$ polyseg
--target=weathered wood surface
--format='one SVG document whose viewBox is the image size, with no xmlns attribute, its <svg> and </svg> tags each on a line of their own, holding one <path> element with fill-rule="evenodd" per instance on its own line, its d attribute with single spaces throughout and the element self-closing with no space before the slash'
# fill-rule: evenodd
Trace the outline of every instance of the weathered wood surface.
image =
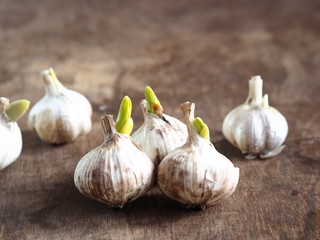
<svg viewBox="0 0 320 240">
<path fill-rule="evenodd" d="M 64 84 L 68 87 L 80 91 L 88 97 L 94 106 L 93 129 L 87 136 L 81 137 L 71 144 L 52 146 L 42 142 L 27 128 L 25 116 L 20 122 L 24 140 L 23 152 L 18 160 L 0 173 L 0 239 L 273 239 L 320 239 L 320 100 L 319 96 L 320 86 L 320 5 L 318 1 L 235 1 L 98 1 L 47 1 L 31 0 L 21 1 L 1 0 L 0 5 L 0 95 L 11 99 L 28 98 L 34 104 L 44 93 L 39 71 L 53 65 Z M 212 140 L 218 150 L 230 158 L 241 170 L 240 182 L 234 194 L 222 203 L 201 211 L 186 210 L 166 198 L 155 188 L 145 196 L 119 210 L 111 209 L 103 204 L 82 196 L 76 189 L 73 182 L 73 174 L 76 164 L 83 155 L 102 142 L 103 135 L 99 123 L 99 118 L 102 113 L 116 114 L 121 99 L 126 93 L 133 99 L 135 130 L 143 121 L 139 105 L 145 85 L 152 86 L 162 101 L 166 113 L 183 119 L 178 105 L 187 100 L 194 101 L 196 105 L 196 114 L 204 119 L 210 127 Z M 231 146 L 222 136 L 221 127 L 224 116 L 234 107 L 244 101 L 247 95 L 247 79 L 259 73 L 264 80 L 264 90 L 269 93 L 271 104 L 277 108 L 287 117 L 290 132 L 286 141 L 287 148 L 278 156 L 267 160 L 245 160 L 238 150 Z M 98 110 L 105 106 L 106 110 Z"/>
</svg>

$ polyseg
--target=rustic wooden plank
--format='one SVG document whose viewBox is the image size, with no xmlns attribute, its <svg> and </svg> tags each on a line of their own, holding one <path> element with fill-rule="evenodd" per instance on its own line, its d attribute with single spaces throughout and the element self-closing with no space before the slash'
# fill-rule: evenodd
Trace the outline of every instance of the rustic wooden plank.
<svg viewBox="0 0 320 240">
<path fill-rule="evenodd" d="M 47 1 L 29 0 L 24 2 L 4 0 L 0 4 L 0 95 L 11 99 L 28 98 L 34 104 L 43 94 L 39 71 L 52 65 L 66 86 L 81 92 L 89 98 L 94 107 L 93 131 L 70 144 L 53 146 L 41 142 L 26 126 L 26 116 L 19 122 L 24 140 L 23 152 L 18 160 L 0 173 L 0 239 L 273 239 L 320 239 L 320 129 L 319 125 L 320 55 L 319 3 L 315 1 L 231 1 L 132 1 Z M 105 205 L 82 196 L 73 185 L 73 174 L 76 164 L 83 155 L 101 143 L 103 136 L 99 123 L 100 115 L 107 112 L 115 115 L 123 95 L 127 94 L 133 99 L 135 130 L 143 121 L 139 103 L 142 98 L 145 85 L 151 85 L 158 94 L 167 113 L 183 119 L 178 105 L 187 100 L 194 101 L 196 105 L 196 114 L 202 117 L 210 127 L 212 140 L 218 150 L 231 159 L 241 170 L 240 181 L 236 192 L 222 203 L 201 211 L 187 210 L 163 196 L 156 187 L 144 196 L 120 210 L 110 209 Z M 255 74 L 261 74 L 272 105 L 276 107 L 286 116 L 289 123 L 289 135 L 286 142 L 287 147 L 279 156 L 266 160 L 245 160 L 238 150 L 231 146 L 222 136 L 221 125 L 224 117 L 231 109 L 245 100 L 247 93 L 247 80 Z M 98 110 L 104 105 L 107 110 Z"/>
</svg>

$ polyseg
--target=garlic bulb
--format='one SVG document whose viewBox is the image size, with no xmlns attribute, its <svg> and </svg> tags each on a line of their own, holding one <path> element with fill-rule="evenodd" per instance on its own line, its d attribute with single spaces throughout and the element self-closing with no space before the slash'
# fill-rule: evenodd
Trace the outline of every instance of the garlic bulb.
<svg viewBox="0 0 320 240">
<path fill-rule="evenodd" d="M 122 113 L 128 110 L 123 111 L 120 107 L 116 128 L 111 115 L 103 115 L 101 118 L 101 123 L 105 133 L 105 139 L 103 144 L 86 154 L 80 161 L 75 169 L 74 180 L 76 186 L 80 192 L 86 196 L 105 203 L 112 207 L 121 207 L 126 203 L 135 200 L 149 190 L 152 186 L 155 176 L 154 177 L 155 166 L 145 153 L 138 148 L 132 141 L 129 135 L 132 129 L 132 120 L 126 113 L 119 117 Z M 131 101 L 129 105 L 127 96 L 121 105 L 122 107 L 131 106 Z"/>
<path fill-rule="evenodd" d="M 288 133 L 288 125 L 284 116 L 277 110 L 269 105 L 268 100 L 268 95 L 262 96 L 262 88 L 263 82 L 260 76 L 254 76 L 249 82 L 249 95 L 245 103 L 237 107 L 226 116 L 224 120 L 222 130 L 224 135 L 231 143 L 245 154 L 247 159 L 253 159 L 259 156 L 261 158 L 266 158 L 274 156 L 280 153 L 284 147 L 283 143 Z"/>
<path fill-rule="evenodd" d="M 25 112 L 29 106 L 29 101 L 25 100 L 19 100 L 9 104 L 9 99 L 2 97 L 0 99 L 0 171 L 6 167 L 17 159 L 20 155 L 22 148 L 22 138 L 20 128 L 16 122 Z"/>
<path fill-rule="evenodd" d="M 186 142 L 183 146 L 177 148 L 166 156 L 159 165 L 157 178 L 158 184 L 161 190 L 165 195 L 189 208 L 195 207 L 200 208 L 215 204 L 221 200 L 231 195 L 234 191 L 237 185 L 239 177 L 239 169 L 235 167 L 231 161 L 217 151 L 209 140 L 209 130 L 200 118 L 194 119 L 194 103 L 185 102 L 181 107 L 184 113 L 188 129 L 188 138 Z"/>
<path fill-rule="evenodd" d="M 38 102 L 34 105 L 30 112 L 28 119 L 28 126 L 36 132 L 36 133 L 43 141 L 54 144 L 65 143 L 70 142 L 77 138 L 79 135 L 88 133 L 91 129 L 91 122 L 92 108 L 87 98 L 79 93 L 64 87 L 57 78 L 52 68 L 42 71 L 42 75 L 45 85 L 46 95 Z"/>
<path fill-rule="evenodd" d="M 145 94 L 147 100 L 142 100 L 141 105 L 142 110 L 144 115 L 144 122 L 140 128 L 136 130 L 132 136 L 134 142 L 140 146 L 148 155 L 155 165 L 158 165 L 160 162 L 166 155 L 177 147 L 181 146 L 186 141 L 187 137 L 187 126 L 177 119 L 163 113 L 163 109 L 159 101 L 154 93 L 150 87 L 146 87 Z"/>
</svg>

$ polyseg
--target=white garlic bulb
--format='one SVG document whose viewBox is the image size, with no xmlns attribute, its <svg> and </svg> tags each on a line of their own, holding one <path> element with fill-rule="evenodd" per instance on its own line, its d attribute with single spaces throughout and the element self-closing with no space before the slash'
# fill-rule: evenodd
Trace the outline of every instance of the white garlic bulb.
<svg viewBox="0 0 320 240">
<path fill-rule="evenodd" d="M 239 178 L 239 168 L 234 167 L 233 163 L 223 155 L 218 152 L 209 140 L 199 135 L 200 134 L 206 136 L 206 133 L 202 134 L 203 130 L 200 129 L 198 134 L 194 121 L 194 103 L 183 103 L 181 107 L 185 115 L 189 135 L 186 143 L 182 146 L 177 148 L 166 156 L 159 165 L 157 178 L 158 184 L 161 190 L 165 195 L 189 208 L 195 207 L 201 208 L 218 203 L 221 200 L 229 196 L 235 191 Z"/>
<path fill-rule="evenodd" d="M 71 142 L 80 135 L 88 133 L 91 129 L 91 122 L 92 108 L 90 103 L 86 97 L 76 91 L 70 90 L 64 87 L 57 78 L 51 67 L 50 69 L 42 71 L 42 76 L 44 81 L 46 93 L 42 99 L 34 105 L 30 112 L 28 119 L 28 124 L 30 128 L 34 130 L 39 137 L 44 141 L 50 143 L 55 144 Z"/>
<path fill-rule="evenodd" d="M 20 129 L 16 121 L 25 113 L 29 106 L 29 101 L 25 100 L 19 100 L 9 104 L 9 99 L 2 97 L 0 99 L 0 171 L 6 167 L 13 162 L 20 156 L 22 148 L 22 137 Z"/>
<path fill-rule="evenodd" d="M 187 138 L 187 129 L 186 125 L 177 119 L 163 113 L 163 109 L 159 101 L 154 93 L 150 87 L 146 87 L 146 100 L 141 100 L 141 106 L 144 116 L 144 123 L 136 130 L 132 136 L 134 142 L 138 145 L 148 154 L 149 158 L 153 161 L 155 165 L 158 165 L 165 156 L 170 152 L 176 148 L 184 144 Z"/>
<path fill-rule="evenodd" d="M 115 124 L 111 115 L 105 115 L 100 119 L 105 133 L 105 138 L 104 143 L 84 156 L 77 165 L 74 176 L 74 182 L 79 191 L 86 196 L 105 203 L 112 207 L 122 207 L 125 203 L 133 201 L 142 195 L 150 189 L 154 181 L 154 173 L 155 169 L 154 165 L 147 155 L 136 146 L 128 135 L 118 133 L 115 128 Z"/>
<path fill-rule="evenodd" d="M 262 90 L 263 82 L 260 76 L 254 76 L 249 82 L 249 95 L 244 104 L 242 104 L 234 109 L 225 117 L 222 128 L 223 134 L 231 143 L 245 154 L 247 159 L 253 159 L 259 156 L 261 158 L 266 158 L 274 156 L 280 153 L 284 147 L 283 143 L 288 133 L 288 125 L 284 116 L 277 110 L 269 105 L 268 100 L 268 95 L 262 96 Z"/>
</svg>

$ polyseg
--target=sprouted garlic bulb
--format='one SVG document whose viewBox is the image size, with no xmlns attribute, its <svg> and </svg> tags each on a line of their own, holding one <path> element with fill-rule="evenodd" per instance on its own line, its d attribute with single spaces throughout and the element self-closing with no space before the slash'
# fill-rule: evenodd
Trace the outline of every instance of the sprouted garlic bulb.
<svg viewBox="0 0 320 240">
<path fill-rule="evenodd" d="M 2 97 L 0 99 L 0 171 L 6 167 L 16 160 L 20 156 L 22 148 L 22 137 L 20 129 L 17 122 L 24 114 L 29 107 L 29 100 L 18 100 L 9 104 L 9 99 Z"/>
<path fill-rule="evenodd" d="M 263 82 L 260 76 L 254 76 L 249 82 L 249 95 L 246 101 L 242 104 L 234 109 L 225 117 L 222 128 L 223 134 L 231 143 L 245 154 L 247 159 L 253 159 L 258 157 L 263 158 L 267 158 L 275 156 L 280 153 L 285 146 L 283 144 L 288 133 L 288 125 L 284 116 L 276 109 L 270 106 L 269 105 L 267 94 L 262 97 L 262 92 Z"/>
<path fill-rule="evenodd" d="M 239 168 L 234 167 L 233 163 L 223 155 L 218 152 L 210 141 L 209 136 L 209 130 L 206 124 L 199 118 L 194 119 L 194 103 L 186 102 L 180 106 L 184 113 L 188 129 L 188 138 L 185 144 L 174 150 L 165 157 L 159 165 L 157 179 L 158 185 L 163 193 L 170 198 L 178 202 L 188 208 L 198 208 L 202 209 L 208 206 L 215 204 L 231 195 L 235 191 L 239 178 Z"/>
<path fill-rule="evenodd" d="M 160 102 L 151 88 L 148 85 L 145 90 L 145 96 L 146 100 L 141 100 L 141 106 L 144 116 L 144 122 L 140 128 L 135 131 L 132 136 L 134 142 L 140 146 L 148 155 L 155 165 L 158 165 L 165 156 L 170 152 L 176 148 L 182 145 L 186 141 L 187 137 L 187 129 L 186 125 L 177 119 L 163 113 L 163 109 Z"/>
<path fill-rule="evenodd" d="M 107 204 L 111 207 L 117 207 L 121 208 L 125 203 L 133 201 L 148 191 L 153 185 L 155 178 L 155 166 L 146 154 L 137 146 L 132 141 L 130 135 L 133 126 L 133 122 L 131 116 L 131 109 L 132 107 L 130 98 L 126 96 L 122 101 L 116 123 L 114 123 L 112 115 L 102 115 L 101 122 L 105 135 L 105 139 L 102 145 L 94 149 L 85 155 L 79 162 L 75 170 L 74 181 L 77 188 L 81 193 L 88 197 L 102 202 Z"/>
<path fill-rule="evenodd" d="M 44 97 L 34 105 L 29 114 L 28 121 L 29 128 L 34 130 L 41 140 L 53 144 L 67 143 L 73 141 L 80 135 L 88 133 L 91 129 L 91 122 L 92 108 L 90 103 L 86 97 L 75 91 L 65 88 L 57 78 L 52 68 L 46 70 L 42 71 L 42 77 L 44 81 L 46 93 Z"/>
</svg>

